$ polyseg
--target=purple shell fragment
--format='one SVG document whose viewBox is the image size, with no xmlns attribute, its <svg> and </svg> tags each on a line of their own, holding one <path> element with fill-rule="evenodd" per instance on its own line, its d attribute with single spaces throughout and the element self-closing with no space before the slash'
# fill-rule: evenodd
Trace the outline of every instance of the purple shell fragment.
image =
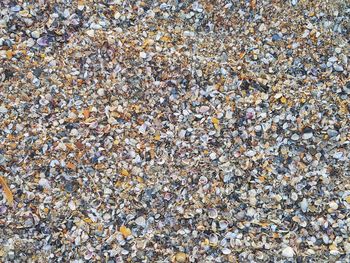
<svg viewBox="0 0 350 263">
<path fill-rule="evenodd" d="M 0 215 L 1 215 L 5 214 L 7 210 L 6 206 L 0 206 Z"/>
<path fill-rule="evenodd" d="M 37 42 L 39 46 L 48 46 L 49 44 L 49 38 L 47 37 L 41 37 L 37 39 Z"/>
</svg>

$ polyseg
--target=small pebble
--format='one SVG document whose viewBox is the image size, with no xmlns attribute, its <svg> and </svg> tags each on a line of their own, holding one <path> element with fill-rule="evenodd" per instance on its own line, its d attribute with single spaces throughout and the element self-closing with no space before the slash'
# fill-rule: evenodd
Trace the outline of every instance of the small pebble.
<svg viewBox="0 0 350 263">
<path fill-rule="evenodd" d="M 255 117 L 255 110 L 252 108 L 248 108 L 246 114 L 246 118 L 250 120 L 250 119 L 254 119 Z"/>
<path fill-rule="evenodd" d="M 293 134 L 291 137 L 292 140 L 295 141 L 299 140 L 300 136 L 297 134 Z"/>
<path fill-rule="evenodd" d="M 342 52 L 342 49 L 338 47 L 336 49 L 335 47 L 335 51 L 338 55 L 339 54 Z"/>
<path fill-rule="evenodd" d="M 299 0 L 291 0 L 292 5 L 295 6 L 297 5 Z"/>
<path fill-rule="evenodd" d="M 302 139 L 305 140 L 311 139 L 313 137 L 313 133 L 305 133 L 302 135 Z"/>
<path fill-rule="evenodd" d="M 294 249 L 288 246 L 286 247 L 282 250 L 282 256 L 288 258 L 293 258 L 295 254 Z"/>
<path fill-rule="evenodd" d="M 330 129 L 326 131 L 328 132 L 327 133 L 330 138 L 332 138 L 338 136 L 339 132 L 335 130 Z"/>
<path fill-rule="evenodd" d="M 210 154 L 210 159 L 213 160 L 217 159 L 217 156 L 215 152 L 214 152 Z"/>
<path fill-rule="evenodd" d="M 330 201 L 332 202 L 328 202 L 330 203 L 328 204 L 330 208 L 330 209 L 335 210 L 339 209 L 338 208 L 338 204 L 334 201 Z"/>
<path fill-rule="evenodd" d="M 44 47 L 49 45 L 49 39 L 46 37 L 41 37 L 37 39 L 37 41 L 38 45 Z"/>
<path fill-rule="evenodd" d="M 101 88 L 97 90 L 97 94 L 102 97 L 103 96 L 105 95 L 105 90 L 102 88 Z"/>
<path fill-rule="evenodd" d="M 39 185 L 43 187 L 45 189 L 49 189 L 50 188 L 50 184 L 48 180 L 43 178 L 42 177 L 39 181 Z"/>
<path fill-rule="evenodd" d="M 202 106 L 199 108 L 199 112 L 202 113 L 202 114 L 207 112 L 207 110 L 208 112 L 210 108 L 207 106 Z"/>
<path fill-rule="evenodd" d="M 274 34 L 272 37 L 272 41 L 276 41 L 274 42 L 279 41 L 282 39 L 280 35 L 278 34 Z"/>
<path fill-rule="evenodd" d="M 3 106 L 0 106 L 0 113 L 4 113 L 3 114 L 8 112 L 7 108 Z"/>
<path fill-rule="evenodd" d="M 336 63 L 333 65 L 334 70 L 338 72 L 342 72 L 344 70 L 343 66 L 340 65 Z"/>
<path fill-rule="evenodd" d="M 222 252 L 224 255 L 227 255 L 231 254 L 231 250 L 227 248 L 224 248 L 223 247 Z"/>
<path fill-rule="evenodd" d="M 176 263 L 177 262 L 181 262 L 179 263 L 186 262 L 187 258 L 187 255 L 183 252 L 178 252 L 175 256 Z"/>
<path fill-rule="evenodd" d="M 308 203 L 307 199 L 303 198 L 304 199 L 300 202 L 300 206 L 303 212 L 305 213 L 308 209 Z"/>
<path fill-rule="evenodd" d="M 31 35 L 34 39 L 38 39 L 40 36 L 40 32 L 38 31 L 33 31 L 32 33 L 31 31 Z"/>
<path fill-rule="evenodd" d="M 147 53 L 143 52 L 140 52 L 140 57 L 144 59 L 148 58 L 147 57 Z"/>
<path fill-rule="evenodd" d="M 266 30 L 267 29 L 265 24 L 264 23 L 260 24 L 260 25 L 258 29 L 261 33 L 262 32 Z"/>
<path fill-rule="evenodd" d="M 209 209 L 208 214 L 209 218 L 215 219 L 216 217 L 217 219 L 218 214 L 216 209 Z"/>
<path fill-rule="evenodd" d="M 145 218 L 141 216 L 142 217 L 138 217 L 135 221 L 135 222 L 138 226 L 145 227 L 146 226 L 146 222 Z"/>
</svg>

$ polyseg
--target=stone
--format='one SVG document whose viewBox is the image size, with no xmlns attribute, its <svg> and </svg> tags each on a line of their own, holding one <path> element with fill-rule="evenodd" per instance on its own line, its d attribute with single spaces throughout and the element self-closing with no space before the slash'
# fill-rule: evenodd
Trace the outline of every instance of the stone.
<svg viewBox="0 0 350 263">
<path fill-rule="evenodd" d="M 187 258 L 187 255 L 183 252 L 178 252 L 177 254 L 176 252 L 175 258 L 176 262 L 177 262 L 181 263 L 186 262 Z"/>
<path fill-rule="evenodd" d="M 280 35 L 278 34 L 274 34 L 272 37 L 272 41 L 277 42 L 275 41 L 280 41 L 282 39 Z"/>
<path fill-rule="evenodd" d="M 97 94 L 102 97 L 103 96 L 105 95 L 105 90 L 103 88 L 99 88 L 97 91 Z"/>
<path fill-rule="evenodd" d="M 225 255 L 229 255 L 231 252 L 231 250 L 227 248 L 223 248 L 222 251 L 223 254 Z"/>
<path fill-rule="evenodd" d="M 50 184 L 48 180 L 44 178 L 41 178 L 39 181 L 39 185 L 43 187 L 45 189 L 50 189 Z"/>
<path fill-rule="evenodd" d="M 3 106 L 0 106 L 0 113 L 4 113 L 3 114 L 8 112 L 7 108 Z"/>
<path fill-rule="evenodd" d="M 288 246 L 286 247 L 282 250 L 282 256 L 288 258 L 293 258 L 295 254 L 294 249 Z"/>
<path fill-rule="evenodd" d="M 146 221 L 144 217 L 142 216 L 138 217 L 135 221 L 135 222 L 138 226 L 145 227 L 146 225 Z"/>
<path fill-rule="evenodd" d="M 295 141 L 299 140 L 300 136 L 297 134 L 293 134 L 291 137 L 292 140 Z"/>
<path fill-rule="evenodd" d="M 210 108 L 208 107 L 210 106 L 201 106 L 198 111 L 200 112 L 198 113 L 202 113 L 202 114 L 207 112 L 207 110 L 208 112 Z"/>
<path fill-rule="evenodd" d="M 31 35 L 34 39 L 38 39 L 40 36 L 40 32 L 38 31 L 33 31 L 32 33 L 31 31 Z"/>
<path fill-rule="evenodd" d="M 313 137 L 313 133 L 305 133 L 302 135 L 302 139 L 305 140 L 311 139 Z"/>
<path fill-rule="evenodd" d="M 266 31 L 266 29 L 267 29 L 265 24 L 264 23 L 260 24 L 260 25 L 258 29 L 260 32 Z"/>
<path fill-rule="evenodd" d="M 304 199 L 300 202 L 300 206 L 302 210 L 304 213 L 307 212 L 308 208 L 308 202 L 306 198 L 302 198 Z"/>
<path fill-rule="evenodd" d="M 332 202 L 328 202 L 330 203 L 328 204 L 330 208 L 330 209 L 335 210 L 337 210 L 339 206 L 338 205 L 335 201 L 330 201 Z"/>
<path fill-rule="evenodd" d="M 338 72 L 342 72 L 344 69 L 342 65 L 335 63 L 333 66 L 334 70 Z"/>
<path fill-rule="evenodd" d="M 335 137 L 339 135 L 339 132 L 335 130 L 331 129 L 327 130 L 327 133 L 330 138 L 331 138 Z"/>
<path fill-rule="evenodd" d="M 140 52 L 140 57 L 144 59 L 148 58 L 147 57 L 147 53 L 143 52 Z"/>
</svg>

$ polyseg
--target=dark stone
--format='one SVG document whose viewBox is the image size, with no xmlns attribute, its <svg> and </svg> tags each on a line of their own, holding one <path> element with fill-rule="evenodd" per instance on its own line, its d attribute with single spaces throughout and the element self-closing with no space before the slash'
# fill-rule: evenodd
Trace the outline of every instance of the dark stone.
<svg viewBox="0 0 350 263">
<path fill-rule="evenodd" d="M 313 129 L 309 127 L 306 127 L 303 129 L 303 133 L 313 133 Z"/>
<path fill-rule="evenodd" d="M 73 192 L 74 190 L 74 183 L 70 181 L 69 182 L 68 180 L 64 186 L 65 190 L 68 192 Z"/>
<path fill-rule="evenodd" d="M 4 73 L 5 79 L 3 80 L 8 80 L 14 76 L 14 71 L 10 69 L 4 69 Z"/>
<path fill-rule="evenodd" d="M 34 68 L 33 70 L 33 74 L 38 78 L 39 78 L 43 71 L 43 68 Z"/>
<path fill-rule="evenodd" d="M 283 38 L 278 34 L 274 34 L 272 37 L 272 41 L 277 42 L 275 41 L 279 41 Z"/>
</svg>

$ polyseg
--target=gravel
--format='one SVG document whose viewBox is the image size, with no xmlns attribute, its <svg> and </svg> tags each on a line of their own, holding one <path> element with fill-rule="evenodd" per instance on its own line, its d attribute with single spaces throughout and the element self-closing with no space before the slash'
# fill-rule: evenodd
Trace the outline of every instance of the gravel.
<svg viewBox="0 0 350 263">
<path fill-rule="evenodd" d="M 2 0 L 0 7 L 0 262 L 300 262 L 350 262 L 349 220 L 350 198 L 350 139 L 349 22 L 350 6 L 348 1 L 275 1 L 261 0 L 239 1 L 131 1 L 120 0 L 100 1 L 15 1 Z"/>
</svg>

